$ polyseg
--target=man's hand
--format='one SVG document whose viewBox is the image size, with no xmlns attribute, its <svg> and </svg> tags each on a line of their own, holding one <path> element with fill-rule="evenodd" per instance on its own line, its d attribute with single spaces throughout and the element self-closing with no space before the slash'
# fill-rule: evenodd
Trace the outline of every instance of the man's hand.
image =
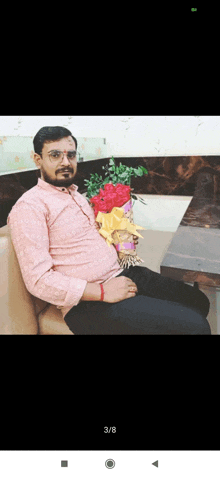
<svg viewBox="0 0 220 477">
<path fill-rule="evenodd" d="M 136 296 L 136 294 L 138 291 L 136 284 L 130 279 L 128 277 L 122 276 L 121 277 L 117 277 L 113 278 L 106 283 L 107 284 L 103 283 L 104 295 L 104 302 L 112 303 L 116 303 L 123 300 Z"/>
</svg>

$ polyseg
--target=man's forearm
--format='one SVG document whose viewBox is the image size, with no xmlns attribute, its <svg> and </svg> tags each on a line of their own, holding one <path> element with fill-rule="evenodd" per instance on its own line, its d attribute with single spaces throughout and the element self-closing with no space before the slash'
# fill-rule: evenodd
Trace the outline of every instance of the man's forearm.
<svg viewBox="0 0 220 477">
<path fill-rule="evenodd" d="M 100 301 L 101 297 L 101 288 L 99 284 L 91 283 L 87 283 L 86 287 L 80 301 Z"/>
</svg>

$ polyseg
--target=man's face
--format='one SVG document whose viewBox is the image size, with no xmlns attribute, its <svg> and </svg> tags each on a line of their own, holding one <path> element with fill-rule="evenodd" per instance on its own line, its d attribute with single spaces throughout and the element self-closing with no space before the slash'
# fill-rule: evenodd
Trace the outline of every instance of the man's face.
<svg viewBox="0 0 220 477">
<path fill-rule="evenodd" d="M 34 158 L 35 163 L 41 171 L 41 179 L 55 186 L 60 187 L 68 187 L 72 185 L 74 181 L 74 178 L 77 172 L 77 156 L 70 160 L 67 157 L 68 152 L 71 153 L 76 152 L 76 147 L 75 142 L 71 136 L 68 136 L 57 141 L 44 144 L 42 151 L 42 157 L 35 153 Z M 58 151 L 65 153 L 59 161 L 55 159 Z"/>
</svg>

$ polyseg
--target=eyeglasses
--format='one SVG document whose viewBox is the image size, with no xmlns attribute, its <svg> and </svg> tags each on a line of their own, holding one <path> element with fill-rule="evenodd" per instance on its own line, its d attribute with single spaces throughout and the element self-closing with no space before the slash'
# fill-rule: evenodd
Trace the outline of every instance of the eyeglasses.
<svg viewBox="0 0 220 477">
<path fill-rule="evenodd" d="M 52 163 L 57 163 L 63 160 L 64 154 L 67 156 L 68 160 L 72 160 L 71 161 L 75 159 L 76 155 L 78 155 L 76 151 L 74 150 L 69 151 L 65 152 L 57 150 L 51 150 L 53 151 L 49 151 L 48 154 L 49 158 Z"/>
</svg>

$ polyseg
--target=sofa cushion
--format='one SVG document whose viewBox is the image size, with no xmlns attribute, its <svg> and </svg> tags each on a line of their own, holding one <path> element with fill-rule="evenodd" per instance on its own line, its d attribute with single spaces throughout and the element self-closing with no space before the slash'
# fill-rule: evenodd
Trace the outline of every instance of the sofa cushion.
<svg viewBox="0 0 220 477">
<path fill-rule="evenodd" d="M 43 310 L 39 315 L 38 317 L 39 327 L 39 333 L 45 335 L 58 335 L 62 334 L 69 335 L 73 335 L 73 334 L 65 322 L 62 316 L 62 314 L 60 310 L 55 307 L 57 306 L 48 303 L 48 307 Z"/>
</svg>

